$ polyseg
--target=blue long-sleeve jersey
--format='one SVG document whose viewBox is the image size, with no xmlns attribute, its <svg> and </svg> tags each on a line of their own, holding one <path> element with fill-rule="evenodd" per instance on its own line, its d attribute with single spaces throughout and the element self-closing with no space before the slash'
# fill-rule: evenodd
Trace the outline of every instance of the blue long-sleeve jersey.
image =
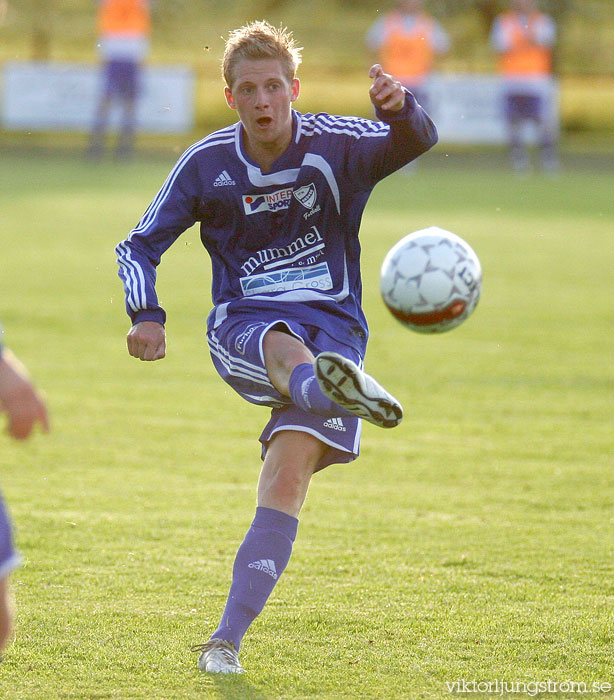
<svg viewBox="0 0 614 700">
<path fill-rule="evenodd" d="M 293 135 L 291 143 L 266 174 L 245 154 L 241 122 L 215 132 L 192 146 L 183 154 L 134 230 L 116 247 L 120 274 L 126 294 L 126 308 L 134 324 L 145 319 L 165 323 L 165 313 L 159 304 L 155 290 L 156 269 L 162 255 L 182 232 L 199 220 L 202 242 L 212 259 L 212 298 L 214 306 L 208 320 L 209 329 L 217 327 L 233 310 L 257 313 L 259 308 L 271 308 L 272 302 L 281 315 L 308 324 L 311 310 L 322 309 L 351 323 L 339 324 L 366 340 L 367 326 L 361 307 L 360 248 L 358 233 L 364 207 L 376 183 L 432 147 L 438 139 L 434 124 L 409 92 L 404 107 L 400 112 L 377 112 L 378 121 L 347 117 L 293 113 Z"/>
</svg>

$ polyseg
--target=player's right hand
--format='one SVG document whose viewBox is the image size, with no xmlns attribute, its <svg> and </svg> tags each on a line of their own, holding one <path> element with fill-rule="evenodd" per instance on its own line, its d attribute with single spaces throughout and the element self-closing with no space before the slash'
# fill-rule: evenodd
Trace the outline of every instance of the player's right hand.
<svg viewBox="0 0 614 700">
<path fill-rule="evenodd" d="M 134 357 L 143 361 L 154 361 L 164 358 L 166 349 L 165 329 L 163 325 L 157 322 L 151 321 L 142 321 L 132 326 L 127 336 L 127 343 L 129 354 Z"/>
</svg>

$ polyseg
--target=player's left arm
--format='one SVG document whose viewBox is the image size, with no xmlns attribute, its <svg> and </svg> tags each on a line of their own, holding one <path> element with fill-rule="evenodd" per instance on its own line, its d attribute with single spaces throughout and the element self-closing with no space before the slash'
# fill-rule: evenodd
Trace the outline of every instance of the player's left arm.
<svg viewBox="0 0 614 700">
<path fill-rule="evenodd" d="M 369 91 L 370 98 L 376 110 L 376 118 L 388 126 L 387 130 L 380 124 L 365 122 L 367 135 L 353 144 L 348 162 L 348 175 L 360 188 L 371 187 L 377 182 L 427 151 L 437 143 L 438 137 L 436 127 L 426 112 L 418 103 L 413 95 L 394 77 L 384 72 L 379 63 L 370 68 L 369 75 L 373 81 Z"/>
</svg>

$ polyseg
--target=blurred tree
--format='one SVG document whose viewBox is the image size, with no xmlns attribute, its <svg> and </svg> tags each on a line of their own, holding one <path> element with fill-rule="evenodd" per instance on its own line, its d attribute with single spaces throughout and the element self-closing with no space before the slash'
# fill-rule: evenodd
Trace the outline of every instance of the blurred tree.
<svg viewBox="0 0 614 700">
<path fill-rule="evenodd" d="M 51 59 L 52 34 L 52 19 L 54 12 L 55 0 L 24 0 L 20 6 L 31 5 L 32 26 L 31 31 L 31 59 L 39 61 L 47 61 Z"/>
<path fill-rule="evenodd" d="M 287 4 L 287 0 L 259 0 L 259 1 L 250 3 L 254 12 L 263 16 L 271 12 L 277 11 Z"/>
</svg>

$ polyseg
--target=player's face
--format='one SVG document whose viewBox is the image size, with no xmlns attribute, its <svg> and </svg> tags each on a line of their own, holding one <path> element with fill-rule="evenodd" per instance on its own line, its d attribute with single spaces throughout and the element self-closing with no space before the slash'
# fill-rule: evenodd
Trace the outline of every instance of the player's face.
<svg viewBox="0 0 614 700">
<path fill-rule="evenodd" d="M 243 59 L 236 64 L 234 72 L 234 81 L 231 89 L 225 88 L 226 99 L 230 107 L 237 110 L 245 131 L 248 148 L 263 148 L 270 151 L 283 151 L 289 145 L 292 135 L 291 103 L 297 99 L 299 94 L 299 83 L 297 79 L 289 80 L 281 62 L 275 59 L 261 59 L 255 60 Z"/>
</svg>

